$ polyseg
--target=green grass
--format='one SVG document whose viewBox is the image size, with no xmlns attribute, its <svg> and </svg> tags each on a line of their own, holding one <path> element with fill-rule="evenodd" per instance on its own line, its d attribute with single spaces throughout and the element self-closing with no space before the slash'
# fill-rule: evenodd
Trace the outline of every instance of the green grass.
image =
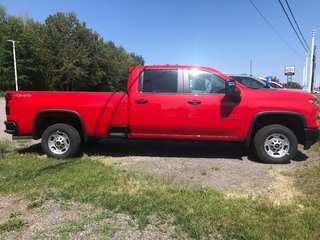
<svg viewBox="0 0 320 240">
<path fill-rule="evenodd" d="M 0 159 L 3 158 L 5 158 L 6 154 L 7 154 L 12 151 L 12 147 L 10 142 L 8 141 L 0 141 Z"/>
<path fill-rule="evenodd" d="M 91 217 L 86 217 L 80 220 L 71 220 L 65 221 L 62 225 L 58 230 L 60 234 L 61 235 L 65 238 L 67 238 L 70 234 L 71 233 L 76 233 L 84 230 L 86 225 L 104 220 L 104 219 L 112 217 L 112 214 L 109 212 L 103 212 Z M 111 235 L 115 233 L 115 228 L 111 228 L 112 227 L 106 224 L 105 224 L 101 226 L 95 231 L 101 232 L 105 234 L 109 234 Z"/>
<path fill-rule="evenodd" d="M 305 194 L 307 198 L 307 203 L 312 205 L 313 206 L 317 206 L 320 210 L 320 142 L 319 142 L 313 146 L 312 149 L 318 153 L 318 161 L 315 165 L 312 165 L 305 169 L 301 171 L 298 175 L 297 185 Z"/>
<path fill-rule="evenodd" d="M 11 231 L 16 231 L 21 229 L 27 224 L 26 221 L 20 219 L 19 217 L 22 215 L 21 212 L 17 211 L 15 212 L 11 212 L 10 215 L 10 219 L 7 221 L 1 224 L 0 225 L 0 234 Z"/>
<path fill-rule="evenodd" d="M 228 239 L 320 239 L 320 193 L 319 185 L 320 179 L 320 161 L 311 169 L 305 169 L 298 176 L 297 186 L 301 188 L 307 196 L 288 206 L 276 206 L 266 200 L 254 200 L 246 198 L 230 198 L 220 192 L 205 188 L 192 189 L 175 187 L 164 181 L 131 173 L 127 173 L 88 158 L 87 157 L 65 161 L 50 159 L 29 153 L 18 153 L 11 151 L 5 153 L 0 160 L 0 193 L 4 194 L 15 193 L 22 193 L 33 201 L 40 199 L 50 199 L 66 201 L 70 200 L 82 203 L 88 203 L 114 213 L 126 213 L 138 220 L 141 229 L 149 223 L 150 216 L 156 216 L 163 222 L 168 222 L 176 226 L 176 236 L 188 236 L 197 239 L 209 239 L 221 237 Z M 100 221 L 90 218 L 77 222 L 67 222 L 61 227 L 60 232 L 65 233 L 80 231 L 88 221 Z M 102 231 L 112 232 L 116 231 L 107 225 Z"/>
<path fill-rule="evenodd" d="M 2 233 L 20 229 L 26 225 L 26 222 L 20 219 L 11 219 L 6 222 L 2 224 L 0 224 L 0 234 L 2 234 Z"/>
<path fill-rule="evenodd" d="M 117 229 L 109 224 L 105 224 L 103 225 L 96 229 L 98 230 L 95 230 L 99 233 L 101 233 L 105 235 L 111 235 L 111 236 L 115 234 L 117 230 Z"/>
</svg>

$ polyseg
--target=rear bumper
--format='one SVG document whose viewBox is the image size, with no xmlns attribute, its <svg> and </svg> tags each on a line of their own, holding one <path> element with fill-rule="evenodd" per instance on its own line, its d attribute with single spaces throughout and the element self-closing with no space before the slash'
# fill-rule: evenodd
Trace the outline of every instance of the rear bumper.
<svg viewBox="0 0 320 240">
<path fill-rule="evenodd" d="M 314 144 L 318 141 L 320 140 L 320 128 L 305 128 L 305 140 L 304 149 L 306 150 L 308 149 Z"/>
<path fill-rule="evenodd" d="M 4 123 L 6 128 L 5 128 L 4 132 L 8 133 L 9 134 L 15 135 L 19 135 L 19 131 L 16 123 L 12 121 L 5 121 Z"/>
<path fill-rule="evenodd" d="M 12 121 L 5 121 L 4 124 L 5 124 L 5 128 L 4 132 L 9 133 L 7 134 L 12 134 L 12 139 L 29 139 L 33 137 L 30 135 L 22 135 L 20 132 L 18 127 L 16 123 Z"/>
</svg>

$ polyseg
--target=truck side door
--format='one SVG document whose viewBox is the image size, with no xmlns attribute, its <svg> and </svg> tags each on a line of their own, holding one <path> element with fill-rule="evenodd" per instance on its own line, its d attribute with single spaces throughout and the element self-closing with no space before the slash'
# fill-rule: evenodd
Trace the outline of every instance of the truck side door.
<svg viewBox="0 0 320 240">
<path fill-rule="evenodd" d="M 183 123 L 184 109 L 184 102 L 182 73 L 182 69 L 143 69 L 140 75 L 136 89 L 131 90 L 129 96 L 129 125 L 130 127 L 129 136 L 136 138 L 174 138 L 183 134 L 184 129 L 182 123 Z"/>
<path fill-rule="evenodd" d="M 229 140 L 231 139 L 238 140 L 244 137 L 243 129 L 246 116 L 246 101 L 244 96 L 238 103 L 232 100 L 231 96 L 226 96 L 225 91 L 225 82 L 226 80 L 211 72 L 197 69 L 186 69 L 184 73 L 185 85 L 185 104 L 186 108 L 185 129 L 185 134 L 188 135 L 193 136 L 193 138 L 204 139 Z"/>
</svg>

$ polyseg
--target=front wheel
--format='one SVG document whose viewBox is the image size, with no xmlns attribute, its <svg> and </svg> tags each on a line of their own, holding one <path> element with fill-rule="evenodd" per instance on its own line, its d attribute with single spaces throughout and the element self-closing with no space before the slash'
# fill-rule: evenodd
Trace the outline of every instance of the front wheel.
<svg viewBox="0 0 320 240">
<path fill-rule="evenodd" d="M 55 124 L 47 128 L 44 132 L 42 136 L 41 146 L 43 150 L 49 157 L 58 158 L 68 158 L 76 156 L 79 151 L 80 146 L 81 142 L 81 138 L 78 131 L 73 127 L 67 124 L 58 123 L 60 124 Z"/>
<path fill-rule="evenodd" d="M 266 163 L 288 163 L 293 158 L 297 151 L 298 144 L 296 135 L 288 128 L 284 126 L 276 124 L 272 124 L 274 125 L 269 125 L 262 128 L 258 131 L 254 138 L 254 145 L 256 153 L 261 160 Z"/>
</svg>

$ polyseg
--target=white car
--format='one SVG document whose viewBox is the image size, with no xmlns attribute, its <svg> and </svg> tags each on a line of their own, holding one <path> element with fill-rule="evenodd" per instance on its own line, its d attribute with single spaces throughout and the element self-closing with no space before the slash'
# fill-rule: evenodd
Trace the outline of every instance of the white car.
<svg viewBox="0 0 320 240">
<path fill-rule="evenodd" d="M 277 82 L 273 81 L 268 81 L 265 79 L 260 79 L 262 80 L 268 84 L 273 88 L 280 88 L 284 89 L 285 87 Z"/>
</svg>

